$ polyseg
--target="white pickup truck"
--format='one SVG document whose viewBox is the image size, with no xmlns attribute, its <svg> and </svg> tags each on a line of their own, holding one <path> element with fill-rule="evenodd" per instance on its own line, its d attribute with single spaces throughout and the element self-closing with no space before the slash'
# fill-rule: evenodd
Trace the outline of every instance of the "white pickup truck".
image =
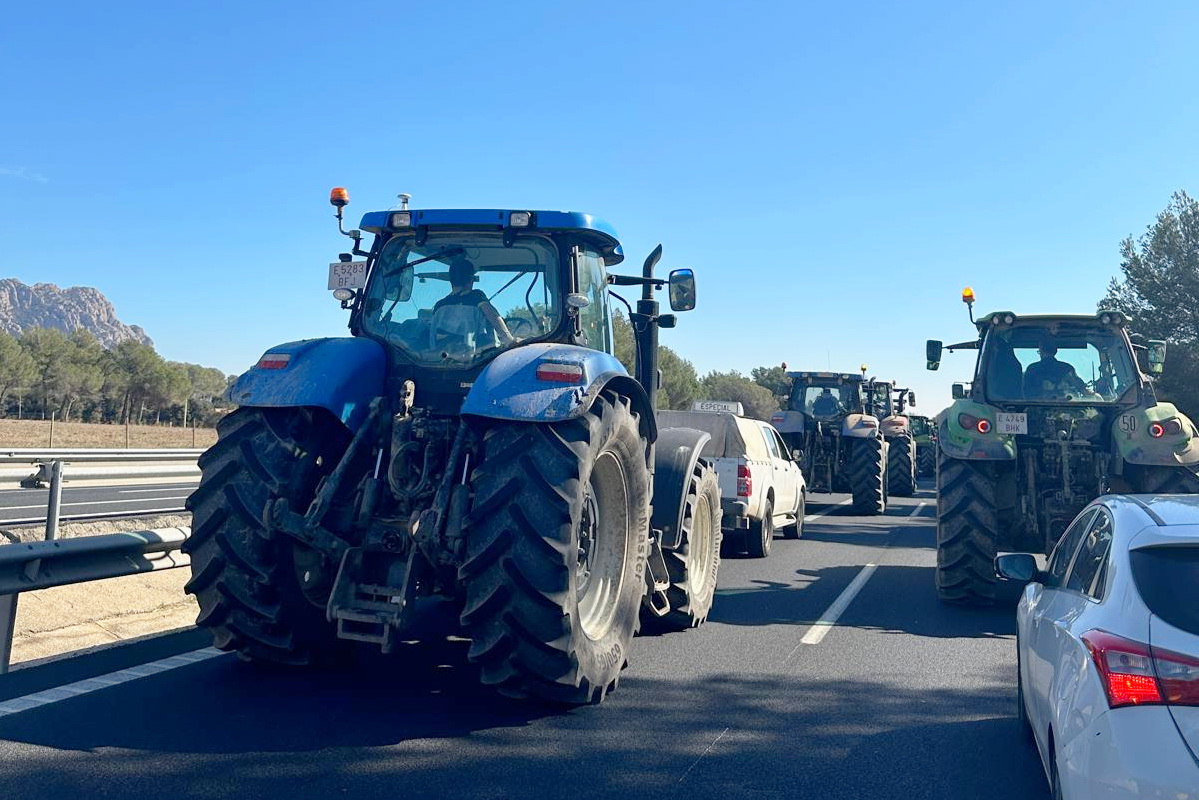
<svg viewBox="0 0 1199 800">
<path fill-rule="evenodd" d="M 700 455 L 713 464 L 717 472 L 722 498 L 724 545 L 725 552 L 745 552 L 754 557 L 764 557 L 769 554 L 776 529 L 781 529 L 785 538 L 796 539 L 802 535 L 806 487 L 799 465 L 793 460 L 779 433 L 768 423 L 723 411 L 660 411 L 657 415 L 659 426 L 686 427 L 708 432 L 712 436 Z M 704 402 L 710 407 L 718 404 Z"/>
</svg>

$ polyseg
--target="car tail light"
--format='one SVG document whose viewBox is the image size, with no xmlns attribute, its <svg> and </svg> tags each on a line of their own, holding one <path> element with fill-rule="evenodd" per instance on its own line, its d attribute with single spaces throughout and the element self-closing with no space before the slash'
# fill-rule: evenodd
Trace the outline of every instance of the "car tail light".
<svg viewBox="0 0 1199 800">
<path fill-rule="evenodd" d="M 1199 659 L 1157 648 L 1151 648 L 1156 673 L 1167 704 L 1176 705 L 1199 705 Z"/>
<path fill-rule="evenodd" d="M 1152 422 L 1149 427 L 1149 433 L 1152 438 L 1161 438 L 1165 433 L 1165 427 L 1159 422 Z"/>
<path fill-rule="evenodd" d="M 1086 645 L 1098 669 L 1106 690 L 1110 707 L 1152 704 L 1199 705 L 1199 658 L 1176 653 L 1137 642 L 1101 630 L 1092 630 L 1082 635 L 1082 640 Z"/>
<path fill-rule="evenodd" d="M 1082 635 L 1081 639 L 1087 647 L 1098 670 L 1108 697 L 1109 707 L 1113 708 L 1130 705 L 1159 704 L 1164 701 L 1153 668 L 1153 661 L 1149 646 L 1104 631 L 1092 630 Z"/>
<path fill-rule="evenodd" d="M 752 493 L 752 473 L 748 464 L 740 464 L 737 468 L 737 497 L 749 497 Z"/>
</svg>

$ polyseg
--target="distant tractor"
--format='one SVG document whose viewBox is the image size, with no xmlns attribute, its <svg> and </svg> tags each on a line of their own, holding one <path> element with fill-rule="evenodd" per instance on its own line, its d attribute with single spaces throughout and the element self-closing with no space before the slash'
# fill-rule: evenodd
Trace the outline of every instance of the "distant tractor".
<svg viewBox="0 0 1199 800">
<path fill-rule="evenodd" d="M 1131 339 L 1124 314 L 1112 310 L 1092 315 L 1019 316 L 1011 312 L 995 312 L 974 320 L 978 338 L 945 347 L 937 339 L 927 342 L 927 368 L 937 370 L 944 350 L 977 350 L 974 378 L 968 392 L 960 384 L 954 387 L 955 403 L 938 417 L 938 559 L 935 582 L 942 601 L 977 605 L 992 601 L 995 589 L 994 555 L 1003 549 L 1048 553 L 1080 509 L 1092 499 L 1107 492 L 1199 492 L 1199 445 L 1194 424 L 1171 404 L 1157 401 L 1152 384 L 1140 366 L 1155 376 L 1163 370 L 1165 342 Z M 974 294 L 968 288 L 962 298 L 973 311 Z"/>
<path fill-rule="evenodd" d="M 771 421 L 792 451 L 798 451 L 803 474 L 810 492 L 848 492 L 852 494 L 855 513 L 866 515 L 883 514 L 887 497 L 887 445 L 880 430 L 879 418 L 867 409 L 865 370 L 863 365 L 861 375 L 826 372 L 787 372 L 792 388 L 785 410 L 775 413 Z"/>
<path fill-rule="evenodd" d="M 936 429 L 935 422 L 928 417 L 917 415 L 908 415 L 909 422 L 916 448 L 917 477 L 926 478 L 934 477 L 936 472 Z"/>
<path fill-rule="evenodd" d="M 686 311 L 696 304 L 692 270 L 654 277 L 660 246 L 646 259 L 641 275 L 610 275 L 624 257 L 612 227 L 586 214 L 527 210 L 421 210 L 402 208 L 365 214 L 360 227 L 374 238 L 365 250 L 362 231 L 348 231 L 353 248 L 331 266 L 329 288 L 350 314 L 351 337 L 304 340 L 273 347 L 233 385 L 229 395 L 240 406 L 219 425 L 219 441 L 201 457 L 202 481 L 187 503 L 193 514 L 190 592 L 198 596 L 200 625 L 210 630 L 217 646 L 252 661 L 299 665 L 335 660 L 350 642 L 372 642 L 388 652 L 409 637 L 420 598 L 441 597 L 455 606 L 483 681 L 505 694 L 567 704 L 598 702 L 615 686 L 642 618 L 679 630 L 703 623 L 712 605 L 719 564 L 721 501 L 715 473 L 698 455 L 709 435 L 694 430 L 658 428 L 654 412 L 658 328 L 675 326 L 674 315 L 661 314 L 653 291 L 668 286 L 672 310 Z M 631 316 L 639 357 L 633 378 L 612 354 L 609 285 L 640 288 Z M 340 225 L 348 196 L 340 188 L 330 196 Z"/>
<path fill-rule="evenodd" d="M 866 384 L 866 391 L 869 402 L 868 408 L 879 420 L 881 432 L 887 444 L 887 491 L 889 496 L 912 497 L 916 491 L 916 445 L 905 411 L 907 406 L 915 404 L 915 394 L 906 389 L 898 389 L 893 382 L 872 380 Z"/>
</svg>

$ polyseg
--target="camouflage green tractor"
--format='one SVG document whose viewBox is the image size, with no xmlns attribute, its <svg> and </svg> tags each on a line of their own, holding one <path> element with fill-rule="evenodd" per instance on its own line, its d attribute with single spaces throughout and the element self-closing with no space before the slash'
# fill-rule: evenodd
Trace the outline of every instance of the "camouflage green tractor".
<svg viewBox="0 0 1199 800">
<path fill-rule="evenodd" d="M 925 478 L 934 477 L 936 472 L 936 426 L 934 421 L 928 417 L 917 415 L 909 415 L 908 418 L 916 448 L 916 466 L 918 478 Z"/>
<path fill-rule="evenodd" d="M 936 587 L 942 602 L 985 605 L 994 599 L 996 581 L 993 560 L 999 550 L 1014 550 L 1049 553 L 1071 519 L 1092 499 L 1107 492 L 1199 493 L 1199 447 L 1195 425 L 1171 404 L 1158 401 L 1148 374 L 1161 374 L 1166 343 L 1130 337 L 1124 314 L 1103 310 L 1095 315 L 1020 316 L 1010 312 L 995 312 L 974 320 L 978 337 L 943 348 L 941 341 L 929 340 L 926 353 L 928 369 L 938 369 L 943 350 L 977 350 L 974 379 L 968 392 L 960 383 L 954 386 L 954 404 L 938 417 L 938 514 Z M 962 293 L 972 312 L 973 291 Z"/>
<path fill-rule="evenodd" d="M 800 451 L 801 470 L 811 492 L 850 492 L 855 513 L 863 515 L 875 515 L 884 513 L 888 493 L 887 476 L 887 444 L 880 431 L 879 419 L 871 412 L 864 364 L 861 375 L 826 372 L 786 372 L 792 383 L 791 393 L 784 410 L 775 413 L 770 420 L 792 451 Z"/>
<path fill-rule="evenodd" d="M 906 405 L 915 405 L 915 394 L 906 389 L 897 388 L 894 382 L 872 380 L 865 386 L 869 411 L 879 419 L 880 430 L 887 444 L 887 494 L 899 497 L 913 497 L 916 491 L 916 445 L 906 412 Z"/>
</svg>

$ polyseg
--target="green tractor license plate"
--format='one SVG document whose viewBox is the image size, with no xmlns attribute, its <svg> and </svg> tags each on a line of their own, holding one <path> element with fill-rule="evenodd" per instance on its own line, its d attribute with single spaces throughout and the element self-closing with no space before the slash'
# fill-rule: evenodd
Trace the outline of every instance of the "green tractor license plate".
<svg viewBox="0 0 1199 800">
<path fill-rule="evenodd" d="M 998 433 L 1010 435 L 1024 435 L 1028 433 L 1027 414 L 1025 413 L 998 412 L 996 416 L 996 426 Z"/>
</svg>

